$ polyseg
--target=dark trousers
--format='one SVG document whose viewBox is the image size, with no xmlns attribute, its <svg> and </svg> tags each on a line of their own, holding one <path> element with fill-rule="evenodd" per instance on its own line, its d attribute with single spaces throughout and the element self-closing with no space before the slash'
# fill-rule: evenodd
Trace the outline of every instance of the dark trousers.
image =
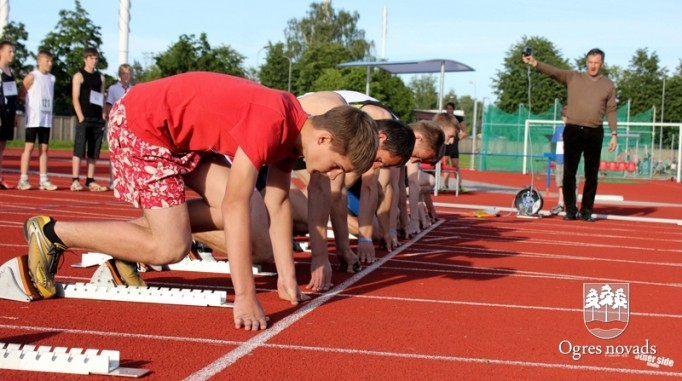
<svg viewBox="0 0 682 381">
<path fill-rule="evenodd" d="M 92 118 L 86 117 L 83 122 L 77 123 L 75 127 L 75 135 L 73 156 L 81 158 L 81 159 L 86 157 L 92 159 L 98 159 L 100 155 L 101 147 L 105 132 L 105 121 L 101 118 Z"/>
<path fill-rule="evenodd" d="M 603 127 L 596 128 L 567 124 L 563 132 L 564 146 L 564 163 L 563 194 L 565 202 L 567 214 L 575 214 L 577 211 L 576 188 L 576 174 L 581 157 L 584 156 L 584 162 L 585 180 L 583 190 L 583 195 L 581 208 L 581 212 L 592 213 L 597 189 L 601 151 L 604 138 L 604 131 Z"/>
</svg>

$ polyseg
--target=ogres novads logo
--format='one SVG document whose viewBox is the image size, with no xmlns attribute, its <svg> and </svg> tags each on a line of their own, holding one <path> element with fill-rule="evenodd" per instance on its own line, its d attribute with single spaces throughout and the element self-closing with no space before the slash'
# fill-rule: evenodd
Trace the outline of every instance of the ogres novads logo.
<svg viewBox="0 0 682 381">
<path fill-rule="evenodd" d="M 585 327 L 595 336 L 602 339 L 611 339 L 620 335 L 627 327 L 629 320 L 629 284 L 625 283 L 597 284 L 599 283 L 584 283 L 583 288 L 584 308 L 583 312 Z"/>
</svg>

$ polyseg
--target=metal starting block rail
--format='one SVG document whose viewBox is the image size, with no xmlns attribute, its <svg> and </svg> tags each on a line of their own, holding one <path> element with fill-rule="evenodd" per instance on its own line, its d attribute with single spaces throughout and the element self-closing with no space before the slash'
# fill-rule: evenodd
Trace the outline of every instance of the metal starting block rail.
<svg viewBox="0 0 682 381">
<path fill-rule="evenodd" d="M 57 297 L 132 302 L 199 306 L 232 307 L 232 303 L 227 303 L 227 293 L 223 291 L 154 287 L 135 287 L 115 284 L 114 276 L 111 272 L 113 267 L 104 262 L 99 267 L 89 283 L 56 283 Z M 42 298 L 33 285 L 29 276 L 27 262 L 27 254 L 13 259 L 0 266 L 0 298 L 28 302 Z"/>
<path fill-rule="evenodd" d="M 192 259 L 188 256 L 179 262 L 162 266 L 146 265 L 157 271 L 169 271 L 167 270 L 208 273 L 230 274 L 230 266 L 229 261 L 224 261 L 201 259 Z M 101 264 L 112 258 L 111 255 L 99 253 L 82 253 L 81 262 L 73 265 L 73 267 L 89 267 Z M 263 276 L 273 276 L 278 275 L 274 272 L 263 272 L 260 265 L 253 265 L 252 271 L 254 275 Z M 146 269 L 137 268 L 143 273 Z"/>
<path fill-rule="evenodd" d="M 7 343 L 0 343 L 0 369 L 7 369 L 23 371 L 33 371 L 87 375 L 92 374 L 137 378 L 146 375 L 150 371 L 145 369 L 120 367 L 120 351 L 108 350 L 39 346 Z"/>
</svg>

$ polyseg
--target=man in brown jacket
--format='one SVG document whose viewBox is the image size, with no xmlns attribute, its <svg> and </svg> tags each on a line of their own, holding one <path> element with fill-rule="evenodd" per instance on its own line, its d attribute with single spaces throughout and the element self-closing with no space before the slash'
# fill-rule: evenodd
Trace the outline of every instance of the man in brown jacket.
<svg viewBox="0 0 682 381">
<path fill-rule="evenodd" d="M 586 56 L 586 72 L 559 69 L 538 61 L 531 55 L 523 55 L 523 61 L 549 77 L 567 86 L 567 121 L 564 132 L 564 163 L 563 194 L 566 205 L 564 220 L 581 219 L 588 222 L 593 222 L 593 207 L 598 185 L 598 173 L 602 146 L 604 137 L 603 121 L 605 114 L 612 134 L 608 147 L 609 151 L 614 151 L 617 144 L 617 106 L 615 98 L 615 87 L 612 81 L 601 74 L 604 61 L 604 52 L 599 49 L 591 49 Z M 585 179 L 581 209 L 578 214 L 576 195 L 576 174 L 581 155 L 584 156 Z"/>
</svg>

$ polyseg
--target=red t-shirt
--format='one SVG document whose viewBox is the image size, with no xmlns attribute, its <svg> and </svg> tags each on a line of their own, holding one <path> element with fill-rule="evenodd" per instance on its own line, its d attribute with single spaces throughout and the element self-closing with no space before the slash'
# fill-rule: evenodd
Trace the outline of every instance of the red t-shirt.
<svg viewBox="0 0 682 381">
<path fill-rule="evenodd" d="M 133 133 L 149 143 L 169 149 L 174 152 L 216 152 L 233 158 L 238 148 L 242 149 L 257 169 L 266 164 L 275 164 L 283 170 L 290 170 L 299 156 L 294 151 L 294 144 L 308 115 L 304 112 L 297 99 L 290 93 L 268 88 L 248 80 L 223 74 L 204 72 L 190 72 L 136 85 L 128 93 L 121 101 L 125 107 L 128 126 Z"/>
</svg>

